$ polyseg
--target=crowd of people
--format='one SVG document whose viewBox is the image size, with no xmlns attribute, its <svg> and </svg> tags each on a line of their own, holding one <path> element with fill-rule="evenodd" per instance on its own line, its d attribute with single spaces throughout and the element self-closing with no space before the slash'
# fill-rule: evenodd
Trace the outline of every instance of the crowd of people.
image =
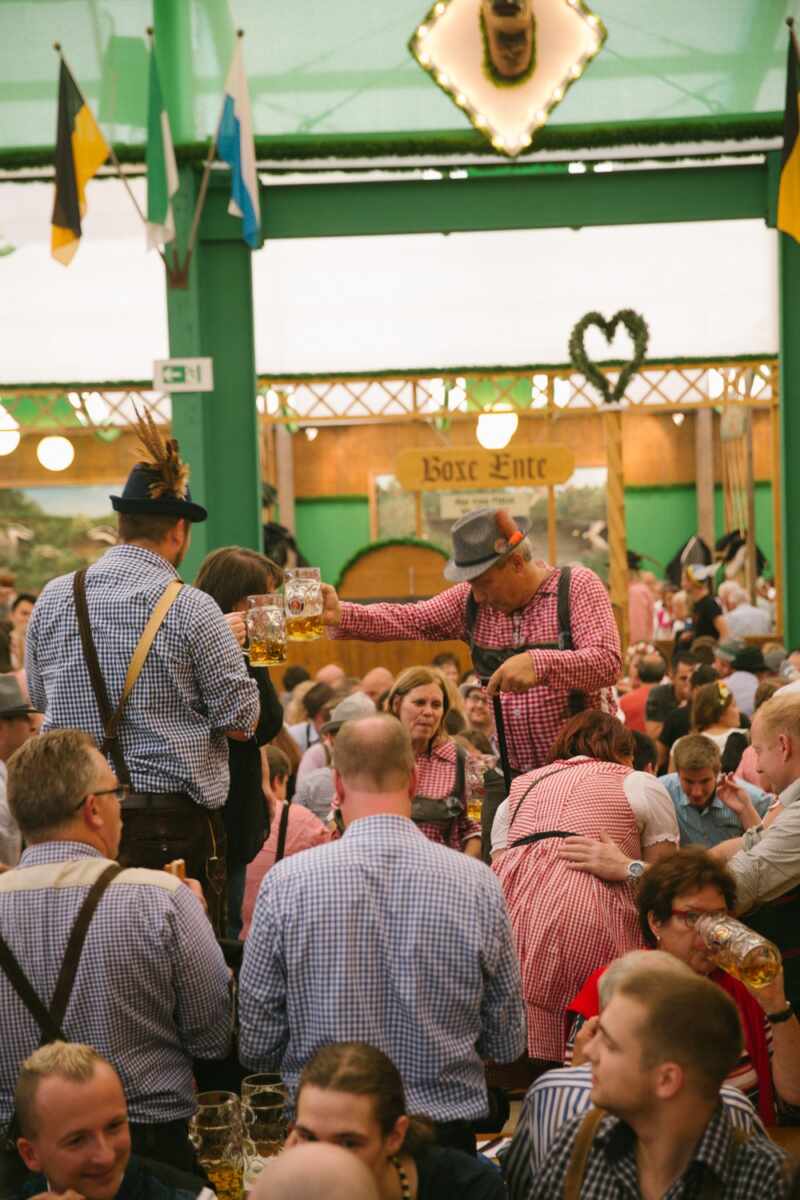
<svg viewBox="0 0 800 1200">
<path fill-rule="evenodd" d="M 234 1088 L 248 1071 L 281 1074 L 290 1125 L 285 1147 L 254 1184 L 259 1196 L 550 1200 L 556 1197 L 798 1197 L 791 1163 L 769 1131 L 800 1122 L 800 687 L 800 655 L 774 643 L 747 643 L 746 600 L 730 587 L 718 603 L 705 579 L 686 574 L 687 611 L 677 631 L 653 611 L 648 634 L 623 657 L 606 589 L 586 567 L 554 568 L 536 558 L 524 523 L 492 510 L 473 511 L 454 525 L 447 589 L 422 603 L 354 605 L 322 587 L 331 661 L 314 674 L 292 665 L 278 679 L 246 659 L 246 597 L 280 588 L 281 568 L 257 552 L 229 546 L 208 555 L 191 587 L 177 576 L 195 523 L 207 515 L 191 498 L 175 444 L 146 439 L 151 451 L 114 498 L 121 540 L 86 571 L 52 580 L 36 598 L 3 582 L 9 647 L 0 674 L 0 991 L 5 1035 L 0 1044 L 0 1197 L 166 1200 L 200 1195 L 207 1182 L 190 1130 L 199 1087 Z M 722 970 L 701 931 L 705 916 L 736 915 L 779 948 L 783 966 L 759 987 Z M 377 647 L 370 671 L 355 679 L 336 661 L 338 640 L 465 642 L 470 661 L 431 646 L 424 662 L 391 672 Z M 480 1137 L 507 1129 L 509 1144 L 492 1160 L 477 1152 Z M 516 1088 L 522 1108 L 510 1118 L 508 1094 Z"/>
</svg>

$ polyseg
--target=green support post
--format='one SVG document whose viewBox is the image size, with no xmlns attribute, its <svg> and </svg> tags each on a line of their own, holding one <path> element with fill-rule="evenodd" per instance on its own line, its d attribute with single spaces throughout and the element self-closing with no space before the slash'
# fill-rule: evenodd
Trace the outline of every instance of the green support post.
<svg viewBox="0 0 800 1200">
<path fill-rule="evenodd" d="M 192 544 L 182 567 L 183 577 L 191 582 L 204 555 L 219 546 L 237 544 L 261 550 L 261 484 L 255 399 L 256 385 L 250 250 L 241 238 L 241 222 L 223 214 L 213 231 L 201 229 L 193 255 L 186 289 L 167 288 L 170 357 L 212 357 L 215 389 L 207 393 L 177 393 L 172 395 L 172 428 L 191 471 L 190 485 L 193 497 L 208 508 L 209 520 L 194 526 Z M 192 0 L 154 0 L 153 9 L 156 51 L 175 143 L 195 138 L 194 105 L 194 69 L 191 34 Z M 180 259 L 184 257 L 199 187 L 199 175 L 191 165 L 180 168 L 180 191 L 173 202 Z M 230 176 L 212 176 L 208 202 L 218 189 L 220 207 L 226 210 Z"/>
<path fill-rule="evenodd" d="M 800 457 L 800 246 L 788 235 L 779 232 L 780 285 L 780 384 L 781 478 L 773 481 L 773 486 L 780 486 L 783 537 L 784 621 L 784 644 L 790 648 L 800 645 L 800 556 L 795 552 L 792 533 L 793 514 L 800 510 L 800 476 L 796 467 Z"/>
<path fill-rule="evenodd" d="M 191 471 L 192 497 L 208 507 L 209 520 L 194 527 L 192 546 L 182 569 L 185 579 L 191 580 L 205 555 L 219 546 L 235 544 L 261 550 L 261 484 L 258 439 L 251 264 L 251 252 L 241 237 L 241 222 L 230 217 L 227 229 L 207 238 L 201 230 L 191 263 L 187 289 L 167 289 L 170 357 L 210 356 L 213 360 L 214 392 L 177 394 L 172 397 L 172 428 Z M 179 245 L 183 253 L 199 184 L 193 167 L 181 167 L 181 187 L 174 206 Z M 219 181 L 226 190 L 230 185 L 227 174 Z"/>
</svg>

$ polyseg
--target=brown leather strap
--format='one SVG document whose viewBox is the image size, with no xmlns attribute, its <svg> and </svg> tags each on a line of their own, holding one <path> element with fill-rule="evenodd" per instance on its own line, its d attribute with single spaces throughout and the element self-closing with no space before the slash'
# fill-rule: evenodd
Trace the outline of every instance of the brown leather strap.
<svg viewBox="0 0 800 1200">
<path fill-rule="evenodd" d="M 85 589 L 86 568 L 75 573 L 73 592 L 82 645 L 91 683 L 103 724 L 104 740 L 100 748 L 102 753 L 110 755 L 120 782 L 129 786 L 132 782 L 119 741 L 118 732 L 126 703 L 140 674 L 156 635 L 183 585 L 180 579 L 171 580 L 160 597 L 145 627 L 129 664 L 121 696 L 116 708 L 112 710 L 91 631 Z"/>
<path fill-rule="evenodd" d="M 39 1025 L 42 1033 L 42 1044 L 55 1040 L 65 1040 L 62 1025 L 68 1006 L 88 929 L 103 893 L 112 881 L 124 869 L 117 863 L 111 863 L 94 882 L 85 897 L 71 930 L 49 1010 L 37 994 L 5 940 L 0 935 L 0 967 L 17 993 L 20 999 Z"/>
<path fill-rule="evenodd" d="M 289 816 L 290 802 L 288 801 L 284 803 L 281 815 L 279 829 L 276 853 L 274 863 L 280 861 L 284 858 L 286 840 L 288 828 L 288 820 Z"/>
<path fill-rule="evenodd" d="M 564 1181 L 563 1200 L 579 1200 L 581 1192 L 588 1160 L 594 1138 L 600 1123 L 607 1113 L 604 1109 L 593 1107 L 586 1115 L 578 1128 Z"/>
<path fill-rule="evenodd" d="M 131 779 L 117 737 L 108 735 L 113 712 L 100 666 L 90 626 L 85 588 L 86 567 L 75 573 L 73 583 L 73 595 L 84 657 L 103 726 L 104 740 L 100 748 L 102 753 L 110 755 L 119 781 L 127 786 L 131 786 Z"/>
</svg>

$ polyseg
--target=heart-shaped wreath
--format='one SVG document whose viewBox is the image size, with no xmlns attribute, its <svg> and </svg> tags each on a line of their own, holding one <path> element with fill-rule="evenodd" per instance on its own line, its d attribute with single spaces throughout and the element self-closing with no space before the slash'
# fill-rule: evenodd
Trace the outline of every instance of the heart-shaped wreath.
<svg viewBox="0 0 800 1200">
<path fill-rule="evenodd" d="M 615 403 L 621 400 L 631 379 L 644 362 L 649 342 L 649 328 L 643 317 L 632 309 L 624 309 L 615 313 L 609 321 L 597 312 L 589 312 L 574 325 L 569 341 L 569 356 L 573 365 L 600 394 L 605 403 Z M 584 342 L 587 329 L 592 326 L 597 327 L 611 344 L 619 324 L 623 325 L 633 341 L 634 351 L 632 358 L 623 365 L 613 389 L 607 377 L 589 357 L 586 351 Z"/>
</svg>

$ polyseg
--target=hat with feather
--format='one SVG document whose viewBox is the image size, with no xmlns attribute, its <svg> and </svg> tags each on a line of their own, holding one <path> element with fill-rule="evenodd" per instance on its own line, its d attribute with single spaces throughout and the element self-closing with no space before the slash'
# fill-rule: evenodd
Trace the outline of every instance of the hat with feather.
<svg viewBox="0 0 800 1200">
<path fill-rule="evenodd" d="M 126 514 L 183 517 L 193 523 L 207 520 L 207 510 L 192 501 L 188 485 L 189 467 L 180 459 L 177 440 L 170 438 L 165 440 L 148 411 L 141 414 L 137 412 L 136 430 L 146 458 L 135 465 L 129 474 L 121 496 L 110 496 L 114 511 Z"/>
</svg>

